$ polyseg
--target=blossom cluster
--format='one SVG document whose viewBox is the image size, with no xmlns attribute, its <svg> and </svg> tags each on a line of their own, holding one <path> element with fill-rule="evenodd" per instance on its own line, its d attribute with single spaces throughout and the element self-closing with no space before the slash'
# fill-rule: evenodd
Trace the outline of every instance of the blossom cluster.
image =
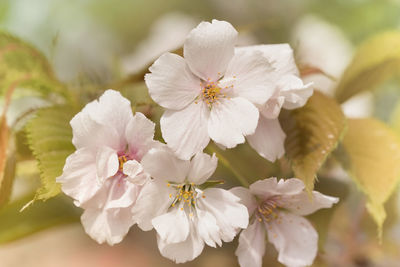
<svg viewBox="0 0 400 267">
<path fill-rule="evenodd" d="M 248 188 L 236 187 L 229 190 L 214 187 L 210 179 L 217 167 L 218 157 L 202 152 L 211 140 L 223 148 L 232 148 L 246 141 L 265 159 L 274 161 L 284 155 L 285 134 L 281 128 L 278 118 L 281 109 L 295 109 L 304 105 L 313 92 L 310 84 L 304 84 L 299 75 L 290 46 L 285 44 L 234 47 L 238 32 L 227 22 L 215 20 L 201 23 L 189 33 L 184 44 L 184 57 L 167 52 L 156 60 L 144 78 L 152 99 L 166 110 L 160 120 L 162 136 L 166 144 L 154 140 L 155 124 L 139 112 L 133 114 L 130 102 L 117 91 L 108 90 L 98 99 L 88 104 L 70 121 L 73 131 L 73 143 L 77 150 L 68 157 L 61 176 L 56 179 L 62 186 L 63 192 L 74 199 L 74 204 L 84 210 L 81 220 L 87 234 L 100 243 L 106 242 L 111 245 L 121 242 L 131 227 L 135 224 L 144 231 L 155 229 L 160 254 L 178 263 L 192 260 L 201 254 L 205 244 L 212 247 L 221 246 L 223 242 L 230 242 L 240 233 L 236 255 L 241 266 L 261 266 L 265 248 L 265 234 L 278 251 L 280 262 L 288 266 L 304 266 L 312 264 L 317 252 L 318 234 L 308 220 L 303 217 L 319 209 L 330 207 L 339 200 L 317 192 L 307 193 L 301 180 L 295 178 L 285 179 L 269 178 L 257 181 Z"/>
</svg>

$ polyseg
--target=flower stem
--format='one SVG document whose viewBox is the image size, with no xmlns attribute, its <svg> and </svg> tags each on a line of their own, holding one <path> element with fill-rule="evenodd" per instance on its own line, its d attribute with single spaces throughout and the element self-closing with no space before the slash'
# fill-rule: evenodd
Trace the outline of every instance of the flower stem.
<svg viewBox="0 0 400 267">
<path fill-rule="evenodd" d="M 249 185 L 248 181 L 247 181 L 243 175 L 241 175 L 239 171 L 229 163 L 229 161 L 220 153 L 217 150 L 213 145 L 209 145 L 206 149 L 207 151 L 211 153 L 215 153 L 220 162 L 232 173 L 240 184 L 245 187 L 248 187 Z"/>
</svg>

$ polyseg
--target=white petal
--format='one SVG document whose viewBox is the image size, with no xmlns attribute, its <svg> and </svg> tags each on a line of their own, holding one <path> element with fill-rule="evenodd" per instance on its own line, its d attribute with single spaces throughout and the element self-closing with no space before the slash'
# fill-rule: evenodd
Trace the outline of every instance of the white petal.
<svg viewBox="0 0 400 267">
<path fill-rule="evenodd" d="M 289 44 L 275 44 L 271 45 L 259 45 L 251 46 L 236 48 L 237 52 L 246 51 L 247 53 L 251 53 L 255 51 L 259 51 L 263 53 L 263 56 L 271 62 L 273 62 L 273 66 L 276 72 L 280 75 L 290 74 L 299 75 L 299 72 L 296 65 L 293 54 L 293 51 Z"/>
<path fill-rule="evenodd" d="M 238 247 L 235 252 L 235 254 L 238 258 L 239 263 L 241 267 L 262 267 L 262 259 L 265 252 L 265 233 L 264 226 L 256 218 L 253 223 L 246 229 L 242 231 L 239 237 Z"/>
<path fill-rule="evenodd" d="M 209 155 L 205 153 L 199 152 L 192 158 L 189 172 L 188 177 L 189 181 L 199 185 L 204 183 L 215 171 L 217 167 L 218 162 L 218 158 L 213 153 L 212 157 Z"/>
<path fill-rule="evenodd" d="M 186 212 L 177 207 L 175 207 L 169 212 L 156 217 L 152 220 L 152 224 L 154 228 L 157 232 L 161 239 L 168 244 L 173 243 L 177 243 L 182 242 L 188 238 L 189 232 L 189 221 L 187 217 Z"/>
<path fill-rule="evenodd" d="M 185 179 L 189 171 L 190 165 L 190 161 L 181 160 L 176 157 L 173 153 L 166 149 L 163 150 L 159 149 L 151 149 L 142 159 L 141 163 L 145 171 L 149 174 L 154 178 L 160 181 L 182 183 Z"/>
<path fill-rule="evenodd" d="M 133 177 L 137 176 L 137 175 L 143 171 L 143 168 L 141 164 L 135 160 L 129 160 L 123 164 L 123 173 L 128 176 Z"/>
<path fill-rule="evenodd" d="M 128 233 L 129 229 L 133 224 L 132 216 L 129 208 L 124 208 L 122 209 L 110 209 L 106 210 L 96 209 L 86 209 L 81 217 L 81 221 L 86 233 L 90 236 L 100 244 L 106 242 L 111 245 L 121 242 L 125 235 Z"/>
<path fill-rule="evenodd" d="M 96 173 L 96 164 L 95 151 L 89 148 L 81 148 L 76 151 L 68 157 L 64 166 L 63 173 L 56 181 L 62 184 L 62 191 L 67 195 L 71 197 L 76 200 L 75 203 L 78 206 L 90 199 L 102 186 L 97 178 Z"/>
<path fill-rule="evenodd" d="M 194 102 L 185 108 L 179 111 L 166 111 L 161 118 L 160 123 L 163 138 L 171 149 L 182 159 L 190 159 L 194 154 L 203 150 L 208 144 L 210 139 L 208 135 L 208 126 L 207 122 L 209 117 L 209 110 L 206 104 L 201 101 L 197 103 Z"/>
<path fill-rule="evenodd" d="M 251 216 L 258 205 L 256 198 L 252 195 L 249 189 L 242 187 L 235 187 L 229 190 L 229 191 L 235 195 L 240 198 L 240 203 L 241 203 L 247 207 L 249 215 Z"/>
<path fill-rule="evenodd" d="M 280 90 L 280 95 L 284 97 L 285 101 L 283 104 L 283 108 L 288 109 L 293 109 L 301 107 L 305 105 L 307 101 L 313 94 L 313 90 L 311 87 L 312 84 L 304 84 L 302 80 L 298 77 L 293 75 L 287 75 L 282 77 L 277 83 L 277 85 Z"/>
<path fill-rule="evenodd" d="M 155 143 L 156 141 L 153 140 L 155 128 L 155 123 L 148 119 L 140 112 L 136 112 L 136 113 L 133 117 L 129 122 L 126 128 L 125 137 L 128 143 L 128 148 L 130 154 L 134 155 L 135 159 L 140 161 L 144 154 L 151 148 L 156 146 Z"/>
<path fill-rule="evenodd" d="M 85 147 L 90 147 L 94 148 L 106 145 L 116 150 L 120 149 L 119 135 L 115 129 L 102 124 L 93 119 L 90 114 L 96 113 L 100 109 L 98 101 L 94 101 L 89 103 L 83 108 L 81 112 L 77 113 L 70 122 L 73 132 L 73 137 L 72 142 L 77 149 Z"/>
<path fill-rule="evenodd" d="M 177 263 L 182 263 L 193 260 L 200 255 L 204 247 L 204 243 L 202 239 L 198 235 L 195 229 L 191 225 L 190 232 L 188 238 L 184 241 L 179 243 L 175 243 L 171 244 L 166 242 L 157 235 L 157 241 L 160 252 L 163 256 Z"/>
<path fill-rule="evenodd" d="M 115 175 L 119 169 L 119 165 L 118 156 L 115 150 L 112 149 L 108 147 L 102 147 L 98 149 L 96 156 L 96 166 L 97 176 L 101 183 L 102 182 L 106 179 Z"/>
<path fill-rule="evenodd" d="M 163 107 L 169 109 L 178 110 L 183 108 L 192 102 L 199 94 L 201 90 L 200 79 L 194 75 L 192 73 L 183 58 L 175 54 L 170 53 L 166 53 L 158 58 L 149 69 L 151 73 L 145 75 L 145 81 L 149 91 L 149 93 L 153 100 Z"/>
<path fill-rule="evenodd" d="M 144 231 L 148 231 L 153 228 L 151 220 L 156 217 L 167 212 L 168 208 L 171 206 L 173 199 L 168 196 L 177 192 L 172 188 L 167 186 L 164 182 L 158 182 L 153 180 L 148 182 L 144 185 L 136 202 L 132 209 L 133 218 L 140 228 Z"/>
<path fill-rule="evenodd" d="M 197 202 L 199 209 L 204 210 L 209 212 L 216 218 L 217 224 L 220 229 L 220 237 L 223 241 L 228 242 L 232 241 L 235 236 L 241 228 L 246 228 L 248 224 L 249 217 L 247 209 L 245 206 L 239 203 L 240 199 L 230 192 L 226 190 L 217 188 L 209 188 L 204 191 L 204 198 L 200 198 Z"/>
<path fill-rule="evenodd" d="M 277 119 L 280 113 L 282 107 L 285 101 L 285 97 L 280 95 L 279 89 L 277 89 L 277 90 L 274 94 L 263 106 L 259 107 L 260 112 L 263 117 L 270 119 Z"/>
<path fill-rule="evenodd" d="M 97 100 L 93 101 L 85 106 L 83 110 L 76 115 L 70 122 L 73 130 L 73 144 L 78 148 L 86 146 L 108 146 L 116 150 L 124 149 L 126 142 L 125 137 L 124 139 L 125 128 L 132 116 L 132 112 L 129 100 L 121 96 L 119 92 L 112 90 L 108 90 Z"/>
<path fill-rule="evenodd" d="M 279 213 L 280 218 L 272 221 L 267 224 L 268 239 L 276 248 L 279 254 L 278 261 L 288 266 L 311 266 L 317 253 L 318 239 L 318 234 L 308 220 L 303 217 L 283 212 Z"/>
<path fill-rule="evenodd" d="M 255 133 L 246 137 L 248 141 L 252 148 L 256 150 L 261 156 L 270 161 L 273 162 L 277 159 L 281 158 L 285 154 L 284 143 L 286 136 L 281 127 L 278 119 L 268 119 L 261 115 L 259 118 L 259 121 Z"/>
<path fill-rule="evenodd" d="M 228 148 L 232 148 L 241 143 L 244 143 L 245 139 L 244 136 L 253 134 L 257 126 L 259 114 L 258 109 L 246 99 L 240 97 L 236 97 L 231 99 L 221 99 L 218 103 L 213 105 L 208 123 L 208 129 L 209 135 L 215 142 L 219 143 Z"/>
<path fill-rule="evenodd" d="M 304 183 L 301 180 L 294 178 L 283 180 L 285 179 L 280 179 L 279 181 L 274 177 L 269 178 L 262 180 L 256 181 L 255 183 L 251 184 L 249 188 L 252 194 L 256 195 L 263 200 L 275 195 L 294 195 L 302 192 L 305 187 Z"/>
<path fill-rule="evenodd" d="M 237 37 L 237 32 L 230 23 L 223 21 L 213 20 L 212 23 L 206 22 L 202 22 L 194 29 L 189 34 L 184 45 L 184 57 L 192 72 L 204 80 L 210 79 L 211 81 L 215 81 L 224 74 L 228 64 L 234 54 L 234 47 Z"/>
<path fill-rule="evenodd" d="M 298 194 L 290 196 L 283 196 L 281 200 L 282 206 L 283 208 L 287 209 L 292 213 L 303 216 L 311 214 L 318 210 L 322 208 L 331 208 L 333 204 L 337 203 L 339 200 L 338 198 L 334 197 L 327 196 L 316 191 L 312 191 L 312 199 L 307 192 L 304 191 Z"/>
<path fill-rule="evenodd" d="M 251 53 L 246 53 L 243 51 L 235 54 L 229 64 L 224 77 L 219 83 L 221 87 L 226 87 L 233 86 L 233 95 L 245 98 L 251 102 L 257 104 L 264 104 L 273 94 L 275 90 L 275 81 L 276 79 L 274 71 L 270 62 L 262 56 L 262 53 L 258 51 Z"/>
<path fill-rule="evenodd" d="M 212 247 L 216 247 L 217 243 L 220 247 L 222 245 L 222 241 L 219 232 L 220 230 L 217 224 L 217 222 L 214 216 L 210 213 L 206 211 L 200 210 L 202 209 L 197 209 L 197 229 L 199 236 L 203 239 L 206 244 Z"/>
</svg>

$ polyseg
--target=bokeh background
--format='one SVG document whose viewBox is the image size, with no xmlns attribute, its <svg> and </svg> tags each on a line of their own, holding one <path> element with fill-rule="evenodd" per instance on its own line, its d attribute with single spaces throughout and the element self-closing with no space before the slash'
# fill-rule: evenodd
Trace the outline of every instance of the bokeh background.
<svg viewBox="0 0 400 267">
<path fill-rule="evenodd" d="M 13 34 L 33 44 L 44 53 L 51 63 L 59 79 L 68 84 L 87 90 L 104 90 L 117 81 L 143 69 L 163 52 L 177 49 L 181 46 L 187 33 L 202 20 L 220 19 L 231 22 L 240 32 L 239 44 L 246 45 L 264 43 L 290 43 L 294 49 L 298 62 L 322 69 L 326 75 L 316 74 L 307 76 L 307 81 L 313 81 L 316 88 L 331 96 L 334 87 L 352 57 L 355 47 L 373 34 L 394 29 L 400 30 L 400 0 L 394 0 L 220 0 L 205 0 L 199 1 L 175 0 L 0 0 L 0 28 Z M 59 202 L 36 203 L 22 214 L 13 213 L 10 208 L 0 211 L 0 217 L 9 216 L 7 222 L 0 223 L 0 237 L 11 241 L 0 244 L 0 267 L 52 267 L 81 266 L 112 267 L 175 266 L 172 262 L 161 257 L 157 249 L 155 232 L 142 232 L 135 226 L 122 243 L 114 246 L 99 245 L 86 236 L 79 222 L 79 211 L 73 208 L 69 199 L 61 197 Z M 322 229 L 320 252 L 314 266 L 400 266 L 400 222 L 397 217 L 399 205 L 396 194 L 386 203 L 389 215 L 385 225 L 383 242 L 379 245 L 374 224 L 365 211 L 364 199 L 342 170 L 334 166 L 319 175 L 333 179 L 321 179 L 316 188 L 323 192 L 328 188 L 342 198 L 341 204 L 334 208 L 334 212 L 321 211 L 311 219 L 318 229 Z M 349 100 L 342 106 L 347 116 L 352 117 L 374 116 L 386 122 L 390 121 L 390 114 L 399 97 L 400 84 L 396 78 L 382 85 L 378 93 L 363 93 Z M 28 160 L 18 165 L 17 172 L 18 178 L 15 182 L 12 195 L 13 207 L 21 207 L 31 199 L 33 190 L 38 186 L 38 175 L 33 162 Z M 238 266 L 234 253 L 236 241 L 217 249 L 207 248 L 199 258 L 182 266 Z M 255 156 L 244 145 L 229 156 L 243 173 L 255 178 L 268 177 L 274 167 L 261 159 L 256 160 L 250 168 L 242 158 Z M 46 106 L 44 101 L 32 98 L 15 106 L 11 112 L 16 117 L 28 105 Z M 264 261 L 264 266 L 282 266 L 275 262 L 276 252 L 269 246 Z M 236 184 L 223 170 L 219 170 L 215 175 L 227 179 L 227 187 Z M 20 227 L 12 233 L 6 230 L 16 224 Z M 20 222 L 29 217 L 29 227 Z M 33 225 L 33 231 L 25 230 Z M 33 233 L 23 237 L 24 233 Z"/>
</svg>

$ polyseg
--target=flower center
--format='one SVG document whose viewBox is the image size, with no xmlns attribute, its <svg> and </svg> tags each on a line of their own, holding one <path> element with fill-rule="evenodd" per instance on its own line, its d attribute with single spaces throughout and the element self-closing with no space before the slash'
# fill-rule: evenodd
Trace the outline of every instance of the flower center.
<svg viewBox="0 0 400 267">
<path fill-rule="evenodd" d="M 219 85 L 218 81 L 212 82 L 214 81 L 210 81 L 210 79 L 206 79 L 208 80 L 206 81 L 201 82 L 202 91 L 198 99 L 200 99 L 206 103 L 210 108 L 212 106 L 211 105 L 215 103 L 218 104 L 218 100 L 222 98 L 226 98 L 227 96 L 226 94 L 227 90 L 233 88 L 233 85 L 222 87 Z"/>
<path fill-rule="evenodd" d="M 257 216 L 259 221 L 264 221 L 268 222 L 279 218 L 278 212 L 279 213 L 278 209 L 279 207 L 277 203 L 277 199 L 275 198 L 270 198 L 260 204 L 257 209 Z"/>
<path fill-rule="evenodd" d="M 195 184 L 193 183 L 175 184 L 171 183 L 167 183 L 167 187 L 172 187 L 176 189 L 176 191 L 175 195 L 171 193 L 169 196 L 170 199 L 173 199 L 171 206 L 172 207 L 179 206 L 182 211 L 186 206 L 189 210 L 190 212 L 189 216 L 193 216 L 192 209 L 193 208 L 195 207 L 197 199 L 199 196 L 199 194 L 203 195 L 200 197 L 205 198 L 205 196 L 201 190 L 197 189 Z"/>
</svg>

